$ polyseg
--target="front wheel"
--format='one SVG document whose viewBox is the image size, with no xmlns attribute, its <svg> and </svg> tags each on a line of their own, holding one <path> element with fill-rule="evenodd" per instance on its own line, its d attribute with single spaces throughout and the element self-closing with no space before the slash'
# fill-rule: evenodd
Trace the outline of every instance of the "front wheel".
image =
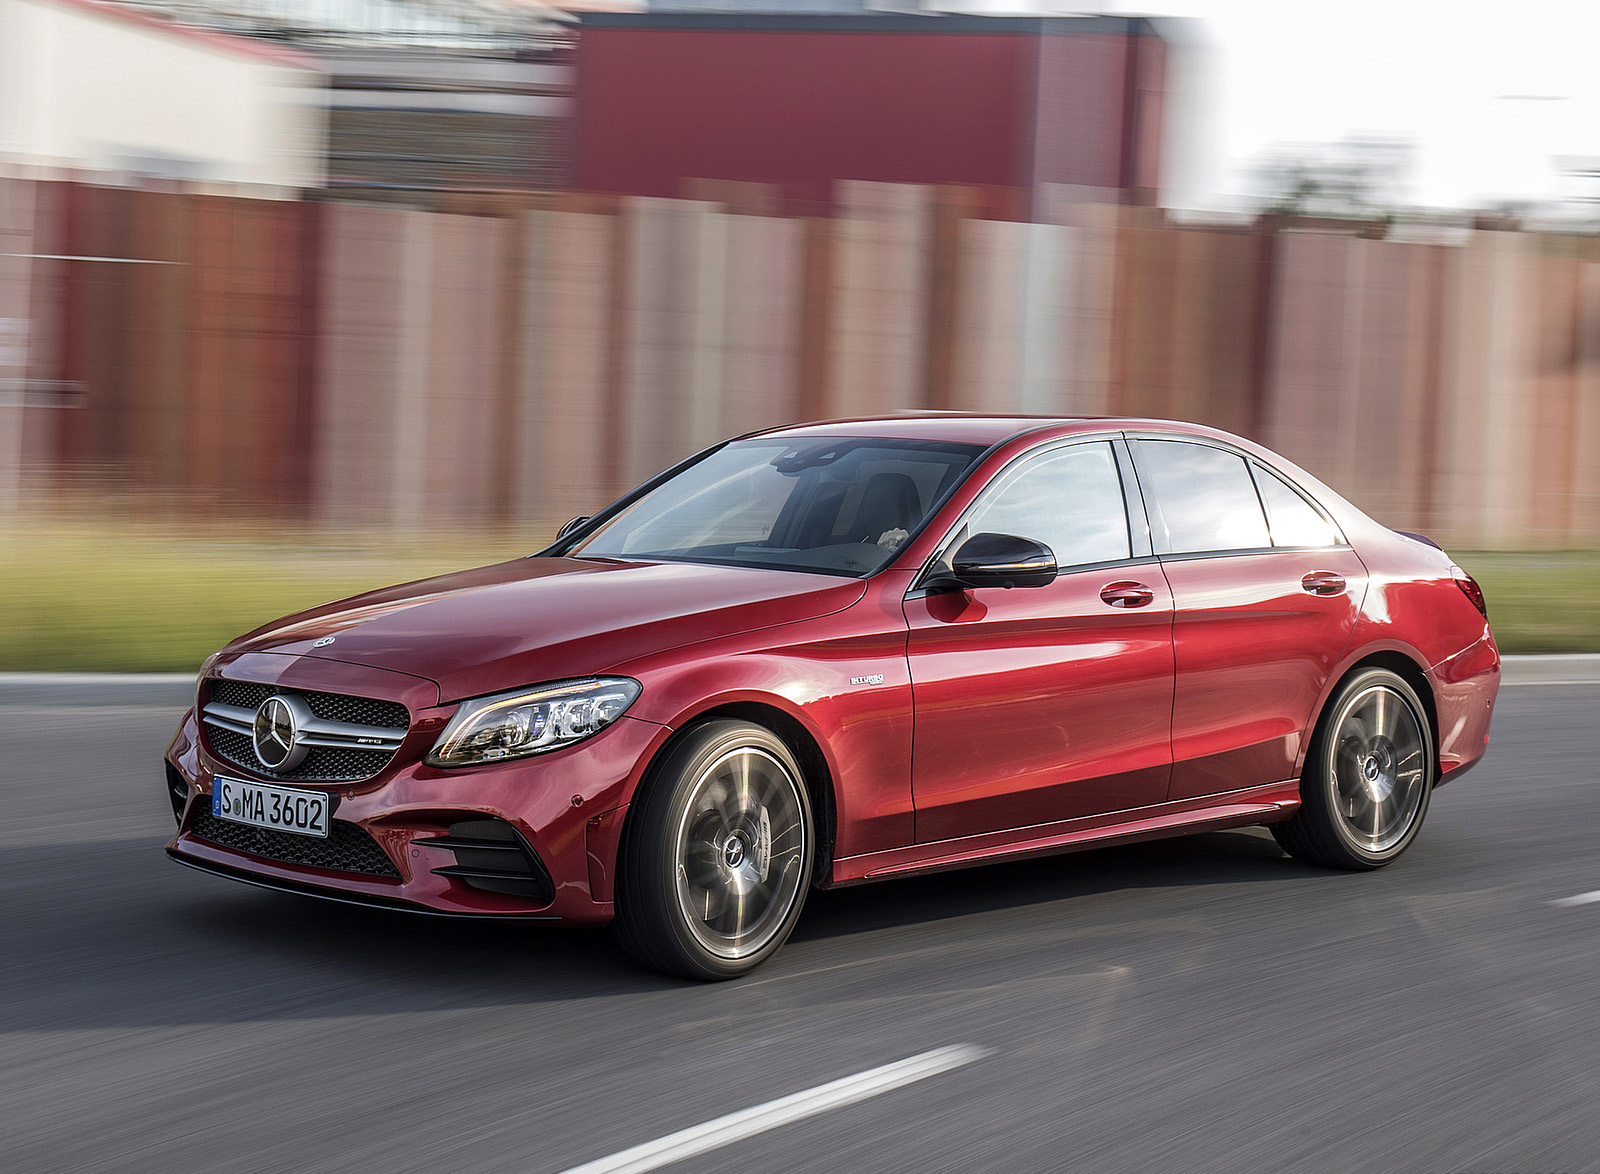
<svg viewBox="0 0 1600 1174">
<path fill-rule="evenodd" d="M 799 917 L 809 885 L 814 851 L 813 819 L 801 769 L 786 745 L 768 730 L 745 722 L 715 719 L 690 730 L 651 774 L 630 816 L 619 857 L 615 934 L 625 950 L 647 964 L 691 978 L 713 980 L 737 977 L 756 967 L 782 945 Z"/>
<path fill-rule="evenodd" d="M 1381 668 L 1358 672 L 1340 688 L 1328 707 L 1313 739 L 1301 785 L 1301 807 L 1292 819 L 1270 826 L 1277 843 L 1297 859 L 1323 866 L 1356 870 L 1377 869 L 1399 856 L 1417 835 L 1429 804 L 1435 769 L 1435 749 L 1425 709 L 1414 689 L 1399 675 Z"/>
</svg>

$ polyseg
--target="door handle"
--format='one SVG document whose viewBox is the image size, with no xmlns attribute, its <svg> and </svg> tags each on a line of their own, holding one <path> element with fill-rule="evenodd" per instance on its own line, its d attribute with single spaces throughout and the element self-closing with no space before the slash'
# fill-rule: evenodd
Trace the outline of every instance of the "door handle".
<svg viewBox="0 0 1600 1174">
<path fill-rule="evenodd" d="M 1312 594 L 1328 596 L 1344 593 L 1346 587 L 1346 579 L 1337 573 L 1325 571 L 1315 571 L 1305 575 L 1301 580 L 1303 589 Z"/>
<path fill-rule="evenodd" d="M 1154 592 L 1144 584 L 1131 581 L 1119 581 L 1103 587 L 1099 595 L 1104 602 L 1114 607 L 1127 608 L 1141 607 L 1150 604 L 1154 599 Z"/>
</svg>

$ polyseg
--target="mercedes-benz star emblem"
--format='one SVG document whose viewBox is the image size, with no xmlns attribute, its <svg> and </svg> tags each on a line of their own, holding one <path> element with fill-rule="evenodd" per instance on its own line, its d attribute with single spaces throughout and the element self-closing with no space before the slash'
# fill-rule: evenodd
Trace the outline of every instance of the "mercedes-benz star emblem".
<svg viewBox="0 0 1600 1174">
<path fill-rule="evenodd" d="M 304 760 L 310 748 L 299 744 L 298 735 L 306 714 L 304 704 L 296 699 L 275 694 L 262 702 L 256 713 L 252 728 L 252 740 L 257 757 L 268 769 L 280 772 L 292 770 Z"/>
</svg>

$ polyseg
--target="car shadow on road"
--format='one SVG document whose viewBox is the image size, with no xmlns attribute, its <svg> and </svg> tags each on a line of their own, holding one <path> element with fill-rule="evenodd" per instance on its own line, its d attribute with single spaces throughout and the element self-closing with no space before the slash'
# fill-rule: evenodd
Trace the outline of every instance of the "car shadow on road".
<svg viewBox="0 0 1600 1174">
<path fill-rule="evenodd" d="M 437 918 L 345 905 L 256 889 L 179 869 L 164 859 L 159 844 L 143 839 L 0 851 L 0 875 L 29 880 L 0 886 L 0 937 L 11 965 L 0 969 L 0 1032 L 170 1025 L 386 1014 L 504 1005 L 529 1006 L 694 989 L 710 993 L 730 988 L 687 984 L 632 965 L 604 931 L 525 923 Z M 1259 830 L 1209 834 L 813 893 L 792 941 L 815 950 L 851 934 L 862 962 L 870 964 L 873 932 L 1123 890 L 1292 881 L 1311 872 L 1287 859 Z"/>
<path fill-rule="evenodd" d="M 813 893 L 793 940 L 825 938 L 1081 898 L 1096 894 L 1158 887 L 1189 888 L 1206 885 L 1285 881 L 1317 873 L 1286 856 L 1264 828 L 1205 833 L 1149 842 L 1038 857 Z"/>
</svg>

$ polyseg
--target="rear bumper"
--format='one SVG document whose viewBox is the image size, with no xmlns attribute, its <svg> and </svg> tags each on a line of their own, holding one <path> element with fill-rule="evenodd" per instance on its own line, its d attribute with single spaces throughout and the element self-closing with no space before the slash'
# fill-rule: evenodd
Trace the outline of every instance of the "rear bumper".
<svg viewBox="0 0 1600 1174">
<path fill-rule="evenodd" d="M 389 769 L 374 779 L 355 784 L 291 784 L 331 795 L 334 821 L 352 824 L 375 843 L 392 867 L 385 876 L 319 867 L 274 856 L 270 844 L 258 852 L 214 842 L 202 835 L 215 776 L 253 777 L 210 757 L 200 744 L 198 726 L 191 711 L 168 749 L 169 782 L 186 793 L 173 796 L 180 829 L 166 849 L 172 860 L 206 872 L 263 887 L 363 905 L 462 917 L 493 917 L 602 925 L 613 918 L 610 883 L 622 821 L 617 816 L 658 743 L 669 733 L 664 727 L 625 716 L 596 737 L 569 750 L 489 767 L 444 771 L 415 762 Z M 460 864 L 455 851 L 428 842 L 448 834 L 451 823 L 489 818 L 510 823 L 550 878 L 549 899 L 486 889 L 447 872 Z"/>
<path fill-rule="evenodd" d="M 1437 709 L 1439 742 L 1440 783 L 1451 781 L 1481 760 L 1487 749 L 1491 720 L 1501 678 L 1500 657 L 1491 632 L 1486 626 L 1482 637 L 1466 649 L 1429 669 L 1426 674 L 1432 687 Z"/>
</svg>

